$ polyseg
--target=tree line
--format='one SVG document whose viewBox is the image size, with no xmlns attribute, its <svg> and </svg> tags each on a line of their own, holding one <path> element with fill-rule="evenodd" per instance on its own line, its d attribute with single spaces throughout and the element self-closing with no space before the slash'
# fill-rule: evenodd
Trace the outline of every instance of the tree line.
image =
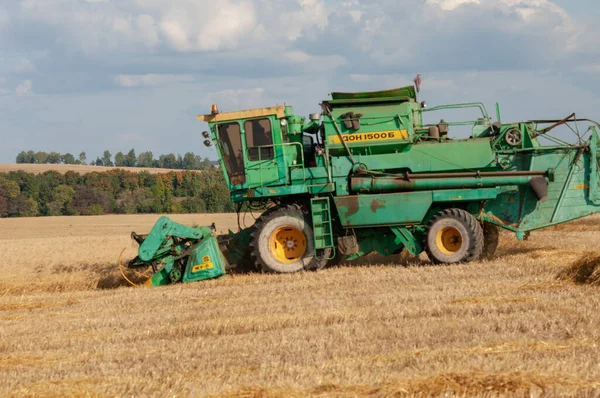
<svg viewBox="0 0 600 398">
<path fill-rule="evenodd" d="M 221 171 L 214 168 L 201 172 L 179 171 L 162 174 L 151 174 L 146 171 L 135 173 L 120 169 L 82 174 L 72 171 L 62 174 L 55 171 L 47 171 L 38 175 L 21 171 L 0 173 L 0 217 L 52 216 L 65 215 L 86 215 L 152 213 L 181 213 L 226 212 L 234 211 L 235 207 L 230 201 L 229 194 Z"/>
<path fill-rule="evenodd" d="M 149 151 L 142 152 L 136 156 L 135 150 L 131 149 L 128 153 L 118 152 L 113 157 L 109 150 L 105 150 L 102 156 L 90 161 L 88 165 L 103 166 L 157 168 L 162 168 L 188 170 L 207 170 L 214 166 L 208 158 L 202 158 L 192 152 L 188 152 L 183 155 L 171 153 L 154 158 L 153 152 Z M 16 157 L 16 164 L 87 164 L 87 156 L 85 152 L 81 152 L 77 158 L 71 153 L 61 154 L 57 152 L 47 152 L 41 151 L 35 152 L 30 150 L 28 151 L 21 151 Z"/>
</svg>

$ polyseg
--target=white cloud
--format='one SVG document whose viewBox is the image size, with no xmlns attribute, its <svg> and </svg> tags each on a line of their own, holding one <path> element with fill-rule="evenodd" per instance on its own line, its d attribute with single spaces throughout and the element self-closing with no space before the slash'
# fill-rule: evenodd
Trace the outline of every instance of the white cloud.
<svg viewBox="0 0 600 398">
<path fill-rule="evenodd" d="M 20 55 L 0 54 L 0 73 L 11 74 L 23 74 L 37 71 L 36 68 L 32 61 Z"/>
<path fill-rule="evenodd" d="M 249 1 L 233 2 L 227 0 L 209 1 L 181 1 L 169 3 L 169 7 L 161 10 L 162 16 L 159 24 L 161 32 L 172 47 L 179 51 L 214 51 L 236 47 L 238 43 L 248 36 L 257 25 L 255 8 L 253 3 Z"/>
<path fill-rule="evenodd" d="M 32 81 L 30 80 L 24 80 L 23 82 L 16 87 L 15 91 L 18 96 L 24 96 L 31 95 L 33 94 L 32 87 Z"/>
<path fill-rule="evenodd" d="M 176 83 L 191 82 L 195 80 L 193 75 L 185 74 L 180 75 L 174 74 L 155 74 L 133 75 L 122 74 L 115 77 L 115 82 L 119 85 L 123 87 L 129 88 L 151 86 L 155 86 L 166 85 Z"/>
<path fill-rule="evenodd" d="M 297 66 L 301 66 L 303 71 L 311 71 L 334 70 L 339 67 L 344 65 L 348 62 L 342 55 L 310 55 L 302 51 L 288 51 L 283 54 L 284 60 L 288 63 Z"/>
<path fill-rule="evenodd" d="M 478 4 L 481 2 L 478 0 L 426 0 L 426 3 L 431 4 L 435 4 L 439 6 L 444 10 L 453 10 L 461 6 L 461 5 L 473 3 Z"/>
<path fill-rule="evenodd" d="M 254 87 L 256 88 L 229 89 L 221 90 L 207 95 L 211 103 L 222 104 L 219 107 L 221 111 L 232 111 L 236 109 L 248 109 L 261 107 L 257 104 L 262 103 L 262 97 L 265 92 L 265 89 L 261 87 Z"/>
</svg>

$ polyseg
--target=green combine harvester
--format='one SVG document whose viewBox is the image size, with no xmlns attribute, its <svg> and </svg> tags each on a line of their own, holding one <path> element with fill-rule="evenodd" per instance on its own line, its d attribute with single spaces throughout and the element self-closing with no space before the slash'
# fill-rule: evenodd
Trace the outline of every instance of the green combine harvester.
<svg viewBox="0 0 600 398">
<path fill-rule="evenodd" d="M 497 121 L 493 122 L 482 103 L 453 104 L 429 108 L 417 99 L 421 81 L 418 75 L 415 85 L 387 91 L 331 94 L 332 99 L 321 102 L 321 113 L 311 114 L 308 119 L 296 115 L 290 105 L 232 112 L 220 112 L 215 104 L 209 114 L 197 116 L 210 127 L 203 134 L 206 146 L 215 146 L 232 201 L 251 209 L 267 208 L 251 227 L 219 236 L 209 227 L 187 227 L 162 216 L 148 235 L 132 235 L 140 245 L 138 256 L 125 265 L 130 268 L 153 268 L 147 283 L 153 286 L 213 278 L 222 275 L 231 267 L 250 267 L 264 272 L 285 273 L 320 269 L 339 260 L 352 260 L 373 252 L 387 256 L 406 250 L 415 256 L 425 251 L 432 263 L 461 263 L 492 256 L 498 244 L 499 227 L 514 232 L 521 241 L 532 231 L 600 212 L 597 122 L 572 115 L 562 120 L 537 120 L 515 123 L 502 123 L 497 105 Z M 424 123 L 424 116 L 471 108 L 481 116 L 472 121 Z M 573 144 L 551 134 L 559 126 L 573 131 Z M 470 127 L 471 137 L 467 139 L 450 139 L 449 132 Z"/>
</svg>

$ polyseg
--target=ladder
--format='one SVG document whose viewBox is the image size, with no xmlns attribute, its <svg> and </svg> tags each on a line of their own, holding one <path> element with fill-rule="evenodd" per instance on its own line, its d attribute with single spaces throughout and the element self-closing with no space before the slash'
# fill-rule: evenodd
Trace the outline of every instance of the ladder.
<svg viewBox="0 0 600 398">
<path fill-rule="evenodd" d="M 334 247 L 332 229 L 331 215 L 330 212 L 329 197 L 316 197 L 311 199 L 311 212 L 313 225 L 314 243 L 315 250 Z"/>
</svg>

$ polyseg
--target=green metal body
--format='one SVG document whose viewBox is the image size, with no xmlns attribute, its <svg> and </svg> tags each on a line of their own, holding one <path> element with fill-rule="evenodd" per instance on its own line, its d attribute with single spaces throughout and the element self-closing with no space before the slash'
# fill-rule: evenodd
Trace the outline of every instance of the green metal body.
<svg viewBox="0 0 600 398">
<path fill-rule="evenodd" d="M 493 123 L 482 103 L 452 104 L 426 109 L 419 103 L 413 86 L 387 91 L 355 93 L 332 93 L 332 99 L 322 103 L 322 114 L 307 119 L 295 115 L 291 105 L 226 113 L 213 112 L 198 118 L 208 122 L 210 132 L 204 133 L 216 147 L 233 202 L 252 202 L 299 203 L 311 216 L 315 250 L 343 248 L 346 259 L 354 259 L 375 251 L 387 256 L 405 249 L 415 255 L 421 253 L 427 224 L 435 214 L 449 208 L 460 208 L 474 215 L 477 219 L 514 232 L 522 240 L 527 232 L 600 212 L 600 194 L 598 160 L 598 122 L 574 118 L 501 124 L 499 106 L 495 107 L 498 121 Z M 156 270 L 149 283 L 155 285 L 202 280 L 221 276 L 229 266 L 242 263 L 247 257 L 251 228 L 217 237 L 206 227 L 189 228 L 162 217 L 146 237 L 134 236 L 140 244 L 139 255 L 129 266 L 152 265 Z M 432 112 L 470 109 L 478 110 L 482 116 L 474 120 L 427 124 L 422 120 Z M 577 142 L 569 143 L 551 135 L 551 129 L 567 124 L 576 134 Z M 470 125 L 472 136 L 468 139 L 449 139 L 448 132 Z M 579 131 L 580 123 L 588 123 L 587 131 Z"/>
<path fill-rule="evenodd" d="M 482 103 L 455 104 L 425 109 L 418 101 L 413 86 L 388 91 L 356 93 L 332 93 L 332 99 L 322 103 L 322 114 L 308 121 L 296 115 L 290 106 L 269 113 L 272 108 L 198 117 L 209 123 L 210 135 L 219 155 L 234 202 L 296 201 L 311 209 L 315 232 L 315 248 L 335 247 L 337 238 L 353 234 L 358 242 L 358 252 L 349 258 L 355 258 L 373 251 L 389 254 L 406 247 L 417 255 L 422 249 L 421 244 L 425 227 L 433 215 L 446 208 L 455 207 L 465 209 L 481 220 L 515 232 L 520 239 L 529 231 L 575 219 L 600 211 L 597 153 L 598 149 L 597 123 L 589 120 L 589 128 L 576 143 L 567 143 L 550 135 L 549 130 L 556 124 L 577 124 L 577 120 L 535 121 L 516 123 L 493 123 Z M 427 124 L 422 121 L 430 112 L 472 108 L 482 113 L 477 120 Z M 471 126 L 472 137 L 468 139 L 452 139 L 445 133 L 460 126 Z M 232 158 L 238 164 L 238 177 L 232 177 Z M 555 144 L 545 147 L 538 139 L 543 136 Z M 252 145 L 262 139 L 263 145 Z M 259 136 L 255 126 L 260 124 Z"/>
</svg>

